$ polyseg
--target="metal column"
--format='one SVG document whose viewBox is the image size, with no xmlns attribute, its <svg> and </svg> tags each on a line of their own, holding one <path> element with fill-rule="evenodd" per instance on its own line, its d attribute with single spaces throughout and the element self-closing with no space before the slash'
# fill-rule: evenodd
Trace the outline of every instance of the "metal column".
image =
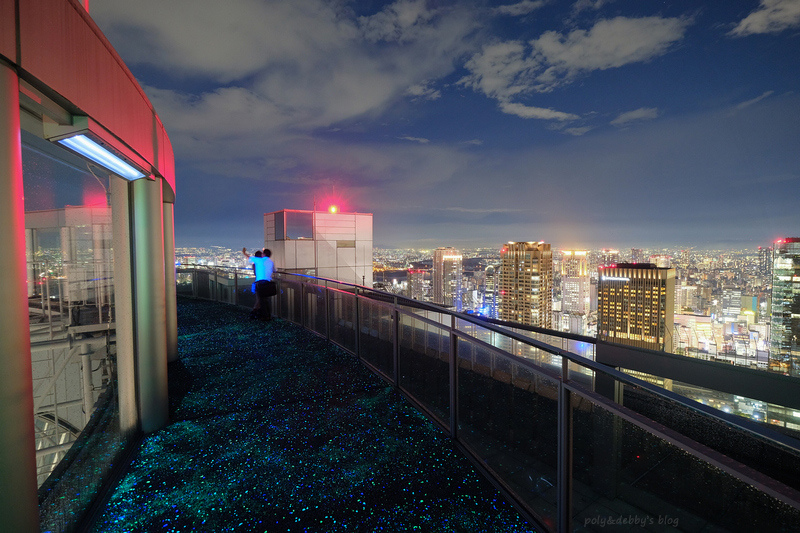
<svg viewBox="0 0 800 533">
<path fill-rule="evenodd" d="M 167 353 L 168 362 L 178 361 L 177 305 L 176 286 L 175 251 L 174 240 L 174 203 L 163 202 L 164 254 L 165 263 L 166 317 Z"/>
<path fill-rule="evenodd" d="M 25 279 L 27 275 L 25 239 L 24 202 L 19 105 L 19 82 L 16 72 L 4 61 L 0 60 L 0 229 L 0 268 L 5 280 L 0 286 L 0 357 L 0 514 L 4 526 L 8 531 L 35 532 L 39 530 L 32 387 L 29 320 Z"/>
<path fill-rule="evenodd" d="M 114 266 L 114 279 L 117 368 L 118 396 L 120 415 L 120 431 L 124 434 L 135 432 L 139 426 L 138 404 L 136 382 L 136 363 L 135 348 L 132 249 L 131 236 L 130 183 L 124 179 L 112 176 L 110 180 Z"/>
<path fill-rule="evenodd" d="M 166 302 L 162 186 L 160 179 L 146 179 L 137 180 L 131 183 L 133 219 L 134 306 L 138 401 L 141 430 L 147 434 L 168 425 Z"/>
</svg>

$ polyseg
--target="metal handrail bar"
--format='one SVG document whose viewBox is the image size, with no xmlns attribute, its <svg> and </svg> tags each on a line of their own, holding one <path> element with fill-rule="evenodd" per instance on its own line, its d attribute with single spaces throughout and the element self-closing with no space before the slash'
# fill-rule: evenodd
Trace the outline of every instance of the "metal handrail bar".
<svg viewBox="0 0 800 533">
<path fill-rule="evenodd" d="M 449 315 L 456 319 L 465 321 L 525 344 L 565 358 L 578 365 L 607 375 L 618 381 L 631 385 L 681 405 L 689 409 L 714 418 L 794 450 L 800 450 L 800 442 L 793 438 L 736 415 L 723 412 L 706 405 L 684 397 L 672 391 L 667 390 L 611 367 L 513 331 L 471 315 L 455 312 L 431 303 L 414 300 L 350 283 L 303 274 L 280 271 L 275 272 L 280 276 L 287 276 L 325 282 L 340 286 L 351 287 L 358 291 L 358 297 L 381 303 L 389 307 L 397 308 L 404 314 L 448 330 L 452 329 L 445 325 L 408 312 L 402 307 L 411 307 L 406 304 L 411 303 L 415 307 Z M 590 337 L 569 335 L 557 331 L 536 328 L 540 332 L 548 335 L 576 340 L 596 344 L 596 339 Z M 541 370 L 536 364 L 524 358 L 503 352 L 499 352 L 506 358 L 525 367 L 532 365 Z M 205 269 L 220 268 L 224 270 L 232 270 L 238 267 L 210 267 L 199 265 Z M 379 299 L 370 298 L 370 292 L 387 298 Z M 463 334 L 471 339 L 479 340 L 467 334 Z"/>
</svg>

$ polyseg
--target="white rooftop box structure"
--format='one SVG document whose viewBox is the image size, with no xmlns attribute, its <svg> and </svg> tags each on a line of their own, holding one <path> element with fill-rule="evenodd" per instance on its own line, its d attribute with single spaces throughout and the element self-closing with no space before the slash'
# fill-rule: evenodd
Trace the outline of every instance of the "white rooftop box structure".
<svg viewBox="0 0 800 533">
<path fill-rule="evenodd" d="M 282 210 L 264 214 L 265 247 L 270 249 L 277 269 L 286 271 L 311 275 L 359 285 L 372 287 L 372 214 L 312 211 L 298 210 Z"/>
</svg>

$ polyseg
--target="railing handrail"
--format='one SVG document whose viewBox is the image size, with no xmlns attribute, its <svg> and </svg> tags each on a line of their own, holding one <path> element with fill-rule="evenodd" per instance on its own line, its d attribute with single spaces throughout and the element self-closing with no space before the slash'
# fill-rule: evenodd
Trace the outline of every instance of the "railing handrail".
<svg viewBox="0 0 800 533">
<path fill-rule="evenodd" d="M 320 281 L 346 287 L 351 287 L 358 292 L 358 296 L 369 298 L 369 293 L 376 293 L 386 298 L 373 300 L 392 305 L 404 314 L 410 316 L 415 316 L 405 311 L 402 307 L 413 307 L 447 315 L 473 324 L 525 344 L 564 358 L 578 365 L 607 375 L 618 381 L 643 389 L 650 393 L 676 403 L 688 409 L 705 415 L 791 449 L 800 451 L 800 441 L 792 437 L 776 431 L 764 425 L 734 414 L 725 412 L 695 401 L 621 371 L 612 366 L 606 365 L 536 339 L 506 329 L 506 327 L 529 330 L 561 338 L 568 338 L 597 345 L 597 339 L 589 337 L 572 335 L 542 328 L 528 329 L 535 327 L 511 323 L 507 326 L 495 324 L 473 315 L 456 312 L 429 302 L 422 302 L 402 296 L 351 283 L 304 274 L 275 270 L 279 276 L 291 276 L 315 281 L 314 285 L 319 285 Z M 526 358 L 497 349 L 503 356 L 527 367 L 531 365 L 538 370 L 540 367 Z M 251 271 L 245 267 L 234 267 L 199 265 L 181 265 L 181 268 L 199 267 L 205 269 Z M 450 326 L 441 323 L 440 327 L 450 330 Z M 572 380 L 560 378 L 565 382 Z"/>
</svg>

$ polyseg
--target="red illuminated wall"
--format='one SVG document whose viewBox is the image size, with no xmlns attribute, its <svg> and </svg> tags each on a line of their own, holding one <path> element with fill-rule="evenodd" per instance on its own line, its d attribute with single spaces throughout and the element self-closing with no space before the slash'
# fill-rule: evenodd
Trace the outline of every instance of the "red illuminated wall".
<svg viewBox="0 0 800 533">
<path fill-rule="evenodd" d="M 46 87 L 71 104 L 73 114 L 85 114 L 109 131 L 155 168 L 168 184 L 173 195 L 175 190 L 174 164 L 172 147 L 162 124 L 144 93 L 133 76 L 77 0 L 0 0 L 0 54 L 11 63 L 17 65 L 20 77 L 41 90 Z"/>
</svg>

